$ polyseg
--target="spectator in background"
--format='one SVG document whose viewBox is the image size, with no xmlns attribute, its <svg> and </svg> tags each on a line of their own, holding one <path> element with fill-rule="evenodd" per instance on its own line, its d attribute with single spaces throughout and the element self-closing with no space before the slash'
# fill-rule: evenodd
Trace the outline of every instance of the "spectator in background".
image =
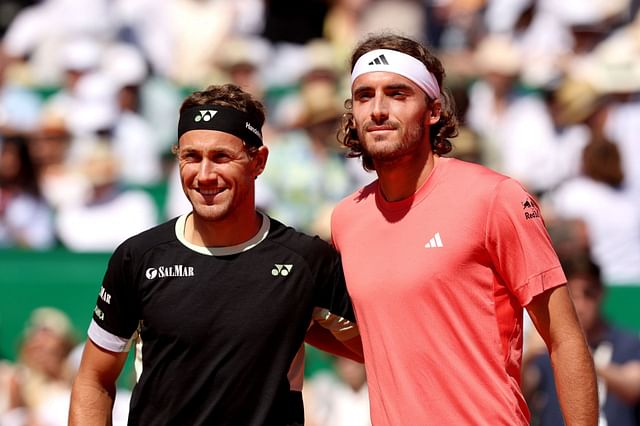
<svg viewBox="0 0 640 426">
<path fill-rule="evenodd" d="M 55 242 L 52 214 L 51 210 L 42 196 L 33 162 L 29 152 L 27 135 L 15 134 L 1 134 L 0 139 L 0 247 L 17 247 L 41 250 L 51 248 Z"/>
<path fill-rule="evenodd" d="M 487 166 L 499 172 L 504 172 L 506 168 L 505 161 L 506 152 L 514 142 L 508 133 L 508 126 L 512 121 L 520 119 L 522 114 L 529 115 L 536 112 L 536 105 L 540 103 L 539 99 L 525 96 L 520 89 L 518 80 L 521 69 L 522 53 L 511 39 L 504 35 L 488 35 L 480 41 L 473 54 L 473 67 L 475 80 L 471 84 L 468 89 L 469 106 L 466 112 L 465 122 L 478 136 L 482 153 L 482 163 Z"/>
<path fill-rule="evenodd" d="M 617 145 L 605 139 L 595 137 L 584 149 L 582 155 L 582 175 L 566 182 L 550 194 L 548 201 L 549 213 L 562 219 L 577 219 L 584 223 L 592 257 L 597 264 L 601 266 L 603 281 L 608 285 L 619 285 L 623 284 L 640 285 L 640 213 L 629 194 L 623 187 L 624 175 L 620 153 Z"/>
<path fill-rule="evenodd" d="M 7 398 L 0 412 L 0 424 L 7 426 L 37 425 L 58 426 L 66 425 L 67 419 L 72 376 L 67 363 L 67 358 L 76 343 L 76 336 L 69 318 L 59 309 L 48 307 L 34 309 L 29 318 L 20 345 L 18 359 L 14 365 L 4 367 L 0 372 L 0 394 Z"/>
<path fill-rule="evenodd" d="M 303 392 L 305 403 L 305 421 L 308 426 L 371 426 L 369 410 L 368 390 L 366 380 L 366 374 L 364 365 L 349 359 L 340 357 L 333 357 L 333 371 L 320 371 L 305 381 Z"/>
<path fill-rule="evenodd" d="M 26 84 L 33 86 L 48 86 L 60 84 L 63 78 L 63 69 L 59 60 L 60 54 L 72 40 L 87 38 L 97 40 L 107 40 L 113 33 L 113 22 L 109 0 L 42 0 L 32 6 L 22 9 L 8 28 L 3 41 L 9 55 L 21 61 L 21 75 Z"/>
<path fill-rule="evenodd" d="M 547 98 L 539 93 L 548 90 L 555 96 L 557 87 L 545 87 L 536 92 L 528 91 L 520 79 L 523 71 L 525 53 L 509 36 L 492 34 L 482 39 L 474 53 L 474 62 L 480 78 L 469 87 L 469 107 L 466 116 L 468 126 L 478 134 L 483 152 L 483 164 L 522 182 L 528 190 L 537 195 L 541 195 L 569 177 L 577 174 L 578 154 L 588 139 L 588 132 L 578 130 L 573 126 L 560 122 L 559 116 L 567 116 L 574 110 L 568 108 L 565 102 L 552 112 Z M 579 92 L 567 91 L 561 85 L 562 95 L 579 96 Z"/>
<path fill-rule="evenodd" d="M 216 64 L 222 73 L 220 77 L 250 93 L 258 99 L 264 99 L 265 91 L 263 76 L 264 67 L 268 62 L 269 57 L 271 53 L 271 45 L 263 39 L 258 37 L 244 36 L 235 36 L 229 38 L 222 48 L 220 49 L 220 53 L 216 59 Z"/>
<path fill-rule="evenodd" d="M 600 92 L 607 93 L 613 98 L 612 104 L 609 108 L 604 125 L 603 133 L 616 144 L 620 150 L 625 176 L 625 188 L 629 191 L 638 208 L 640 208 L 640 140 L 640 122 L 637 118 L 640 114 L 640 13 L 633 24 L 613 33 L 593 51 L 592 71 L 587 73 L 586 78 L 591 77 L 592 83 Z M 584 73 L 586 67 L 584 63 L 582 69 Z"/>
<path fill-rule="evenodd" d="M 237 2 L 210 0 L 175 0 L 168 3 L 168 11 L 170 19 L 166 28 L 170 35 L 171 62 L 168 76 L 179 85 L 186 87 L 200 87 L 206 85 L 215 69 L 215 57 L 232 33 L 236 10 Z"/>
<path fill-rule="evenodd" d="M 33 160 L 39 186 L 43 196 L 49 206 L 55 211 L 65 205 L 81 202 L 88 194 L 90 186 L 77 165 L 73 163 L 69 157 L 69 153 L 72 137 L 63 118 L 58 116 L 52 111 L 44 111 L 35 131 L 29 135 L 29 151 Z"/>
<path fill-rule="evenodd" d="M 100 58 L 102 51 L 102 46 L 100 42 L 92 37 L 84 36 L 80 37 L 74 37 L 64 41 L 63 45 L 57 52 L 57 59 L 61 73 L 61 79 L 56 92 L 47 98 L 44 104 L 45 113 L 48 115 L 53 115 L 61 117 L 68 117 L 72 113 L 73 103 L 76 96 L 77 85 L 80 79 L 85 75 L 89 73 L 94 72 L 99 68 Z"/>
<path fill-rule="evenodd" d="M 15 67 L 15 59 L 8 54 L 4 45 L 0 43 L 0 130 L 5 131 L 19 131 L 23 132 L 33 130 L 37 122 L 42 107 L 42 103 L 39 97 L 20 82 L 11 72 Z"/>
<path fill-rule="evenodd" d="M 351 49 L 355 45 L 362 34 L 361 26 L 364 15 L 373 2 L 373 0 L 337 0 L 329 2 L 328 10 L 324 21 L 323 32 L 323 37 L 331 46 L 335 54 L 336 62 L 346 67 Z"/>
<path fill-rule="evenodd" d="M 83 252 L 110 251 L 127 238 L 153 226 L 158 223 L 158 213 L 154 201 L 147 192 L 137 189 L 130 189 L 123 186 L 119 171 L 120 164 L 108 143 L 103 141 L 95 143 L 82 159 L 80 166 L 90 186 L 89 197 L 78 203 L 64 205 L 58 211 L 56 217 L 56 230 L 62 244 L 70 250 Z"/>
<path fill-rule="evenodd" d="M 614 426 L 634 426 L 640 424 L 640 338 L 637 333 L 632 333 L 621 329 L 610 323 L 603 317 L 602 306 L 606 290 L 600 274 L 600 268 L 591 261 L 588 254 L 578 251 L 560 260 L 567 279 L 567 283 L 581 324 L 593 354 L 598 381 L 600 408 L 600 424 Z M 528 337 L 528 342 L 523 371 L 523 387 L 532 411 L 532 425 L 545 426 L 555 426 L 563 424 L 549 357 L 539 336 L 533 334 Z"/>
<path fill-rule="evenodd" d="M 421 2 L 425 10 L 426 25 L 423 23 L 426 41 L 435 49 L 442 51 L 449 51 L 464 50 L 476 44 L 478 35 L 482 30 L 482 12 L 488 2 L 484 0 L 428 0 L 420 2 L 411 2 L 417 4 Z M 394 2 L 388 1 L 391 7 Z M 402 31 L 401 25 L 398 30 Z"/>
<path fill-rule="evenodd" d="M 162 134 L 154 129 L 144 115 L 141 106 L 143 86 L 148 76 L 147 65 L 139 50 L 132 45 L 124 43 L 112 43 L 105 47 L 101 68 L 108 80 L 113 86 L 116 108 L 118 112 L 112 130 L 112 147 L 121 164 L 121 178 L 124 183 L 135 186 L 149 186 L 159 183 L 164 176 L 164 172 L 161 159 L 163 151 L 168 149 L 160 143 Z"/>
<path fill-rule="evenodd" d="M 102 69 L 82 76 L 75 87 L 71 110 L 67 122 L 73 138 L 70 154 L 72 160 L 80 159 L 84 152 L 91 149 L 96 140 L 107 140 L 120 163 L 119 177 L 124 184 L 139 186 L 151 185 L 158 182 L 163 176 L 162 171 L 161 148 L 149 123 L 136 112 L 122 108 L 119 97 L 121 89 L 126 86 L 124 76 L 118 75 L 116 71 Z"/>
</svg>

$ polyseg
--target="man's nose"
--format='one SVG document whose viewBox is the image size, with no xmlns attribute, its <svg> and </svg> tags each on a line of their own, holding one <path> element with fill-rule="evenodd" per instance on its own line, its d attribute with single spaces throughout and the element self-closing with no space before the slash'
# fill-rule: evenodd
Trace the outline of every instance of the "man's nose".
<svg viewBox="0 0 640 426">
<path fill-rule="evenodd" d="M 207 180 L 213 180 L 217 178 L 218 174 L 218 169 L 216 163 L 205 157 L 200 163 L 198 173 L 198 178 L 200 181 Z"/>
<path fill-rule="evenodd" d="M 373 100 L 372 104 L 371 117 L 376 123 L 380 123 L 386 121 L 388 118 L 388 106 L 383 96 L 376 96 Z"/>
</svg>

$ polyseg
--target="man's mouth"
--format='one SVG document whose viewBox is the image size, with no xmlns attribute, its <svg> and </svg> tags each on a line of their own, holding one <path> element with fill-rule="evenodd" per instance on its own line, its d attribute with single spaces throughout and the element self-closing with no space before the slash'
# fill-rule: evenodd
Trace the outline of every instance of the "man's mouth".
<svg viewBox="0 0 640 426">
<path fill-rule="evenodd" d="M 389 131 L 392 131 L 396 129 L 392 126 L 385 125 L 387 126 L 370 126 L 365 129 L 369 132 Z"/>
<path fill-rule="evenodd" d="M 220 188 L 218 189 L 199 189 L 197 190 L 201 195 L 206 196 L 214 196 L 219 194 L 223 192 L 226 188 Z"/>
</svg>

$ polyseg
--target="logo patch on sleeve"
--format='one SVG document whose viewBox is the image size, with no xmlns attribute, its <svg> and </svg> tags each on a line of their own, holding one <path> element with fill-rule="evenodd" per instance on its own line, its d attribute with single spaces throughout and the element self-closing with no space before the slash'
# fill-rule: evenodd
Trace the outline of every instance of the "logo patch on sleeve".
<svg viewBox="0 0 640 426">
<path fill-rule="evenodd" d="M 525 201 L 521 202 L 524 212 L 525 219 L 528 220 L 539 218 L 541 218 L 540 210 L 536 203 L 529 197 Z"/>
</svg>

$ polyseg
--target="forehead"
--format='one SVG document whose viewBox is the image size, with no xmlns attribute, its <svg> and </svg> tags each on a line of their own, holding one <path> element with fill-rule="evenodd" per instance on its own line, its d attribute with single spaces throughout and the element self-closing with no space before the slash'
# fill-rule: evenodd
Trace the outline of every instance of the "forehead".
<svg viewBox="0 0 640 426">
<path fill-rule="evenodd" d="M 200 130 L 191 130 L 183 134 L 179 140 L 179 147 L 182 149 L 186 148 L 195 149 L 230 149 L 236 151 L 243 149 L 244 147 L 243 141 L 237 136 L 224 132 L 216 130 Z"/>
<path fill-rule="evenodd" d="M 406 77 L 396 73 L 385 71 L 375 71 L 362 74 L 356 78 L 352 85 L 352 94 L 359 90 L 390 87 L 408 87 L 412 89 L 416 92 L 422 93 L 422 90 L 412 81 Z"/>
</svg>

